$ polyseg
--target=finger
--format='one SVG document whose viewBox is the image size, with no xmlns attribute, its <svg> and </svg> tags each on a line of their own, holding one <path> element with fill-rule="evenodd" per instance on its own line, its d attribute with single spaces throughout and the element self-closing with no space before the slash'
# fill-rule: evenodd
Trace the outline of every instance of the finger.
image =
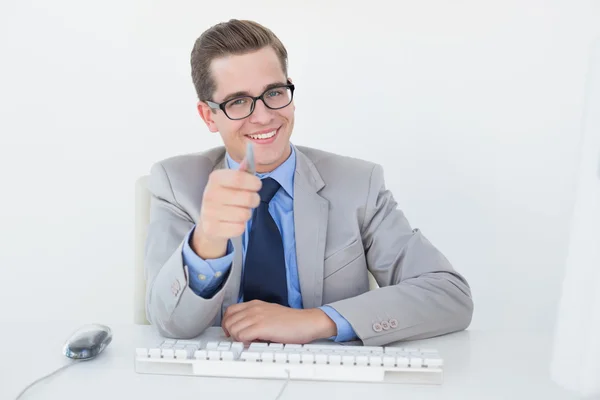
<svg viewBox="0 0 600 400">
<path fill-rule="evenodd" d="M 247 158 L 244 158 L 240 164 L 239 166 L 239 170 L 242 171 L 246 172 L 250 172 L 249 169 L 249 162 Z"/>
<path fill-rule="evenodd" d="M 246 343 L 250 343 L 259 340 L 266 339 L 266 334 L 264 324 L 256 323 L 246 325 L 244 328 L 243 328 L 236 332 L 237 341 L 240 341 Z"/>
<path fill-rule="evenodd" d="M 251 302 L 244 302 L 240 303 L 234 304 L 227 308 L 223 316 L 224 321 L 225 319 L 230 317 L 235 314 L 246 309 L 252 305 Z"/>
<path fill-rule="evenodd" d="M 246 223 L 236 223 L 214 220 L 209 219 L 203 222 L 203 232 L 213 237 L 223 238 L 228 239 L 234 237 L 240 236 L 244 231 L 246 227 Z"/>
<path fill-rule="evenodd" d="M 240 332 L 255 324 L 256 320 L 252 317 L 246 317 L 248 318 L 243 318 L 238 321 L 234 324 L 229 327 L 228 330 L 233 338 L 237 341 L 241 341 L 243 342 L 252 340 L 242 340 L 240 336 Z"/>
<path fill-rule="evenodd" d="M 260 203 L 260 197 L 258 193 L 253 191 L 240 190 L 228 188 L 221 188 L 218 195 L 219 197 L 219 203 L 224 205 L 231 206 L 239 207 L 249 209 L 256 208 Z"/>
<path fill-rule="evenodd" d="M 241 189 L 222 186 L 218 187 L 212 186 L 210 190 L 206 190 L 203 195 L 203 204 L 213 204 L 233 206 L 248 208 L 253 208 L 257 207 L 260 201 L 260 197 L 256 191 L 241 190 Z"/>
<path fill-rule="evenodd" d="M 224 333 L 226 337 L 230 337 L 230 334 L 228 330 L 226 329 L 225 325 L 225 321 L 223 318 L 221 322 L 221 327 L 224 332 Z"/>
<path fill-rule="evenodd" d="M 262 186 L 262 182 L 257 176 L 246 173 L 248 172 L 237 170 L 231 170 L 223 169 L 215 172 L 215 179 L 217 179 L 220 186 L 242 190 L 258 192 Z"/>
<path fill-rule="evenodd" d="M 247 310 L 237 312 L 228 316 L 223 318 L 223 326 L 224 326 L 226 330 L 231 332 L 234 326 L 241 321 L 245 319 L 253 318 L 253 314 Z"/>
<path fill-rule="evenodd" d="M 206 207 L 203 211 L 204 211 L 203 218 L 210 220 L 216 220 L 221 222 L 238 223 L 244 223 L 248 221 L 252 216 L 252 210 L 248 208 L 233 206 L 211 206 Z"/>
</svg>

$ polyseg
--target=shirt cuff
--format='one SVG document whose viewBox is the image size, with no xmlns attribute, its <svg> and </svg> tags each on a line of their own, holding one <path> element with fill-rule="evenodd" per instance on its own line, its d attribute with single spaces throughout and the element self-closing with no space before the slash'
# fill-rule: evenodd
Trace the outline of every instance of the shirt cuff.
<svg viewBox="0 0 600 400">
<path fill-rule="evenodd" d="M 337 327 L 337 336 L 329 337 L 336 342 L 343 342 L 353 340 L 357 338 L 356 334 L 349 322 L 336 311 L 336 310 L 329 306 L 323 306 L 319 307 L 327 316 L 333 320 Z"/>
<path fill-rule="evenodd" d="M 186 235 L 183 245 L 182 254 L 183 261 L 188 268 L 189 274 L 189 286 L 196 294 L 204 298 L 209 298 L 213 296 L 222 283 L 228 272 L 231 266 L 233 258 L 233 247 L 229 240 L 226 255 L 217 259 L 204 260 L 195 253 L 191 247 L 190 243 L 191 237 L 194 231 L 195 227 Z"/>
</svg>

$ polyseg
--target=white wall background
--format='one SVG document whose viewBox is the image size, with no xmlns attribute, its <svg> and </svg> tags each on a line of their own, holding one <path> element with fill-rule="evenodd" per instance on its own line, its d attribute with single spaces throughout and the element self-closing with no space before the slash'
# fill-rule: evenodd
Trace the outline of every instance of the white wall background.
<svg viewBox="0 0 600 400">
<path fill-rule="evenodd" d="M 195 38 L 212 24 L 231 18 L 252 18 L 272 28 L 290 50 L 290 72 L 297 86 L 297 127 L 292 141 L 376 161 L 384 165 L 388 184 L 413 225 L 420 228 L 471 282 L 476 306 L 473 328 L 552 328 L 567 248 L 590 44 L 600 33 L 600 2 L 591 1 L 371 1 L 354 5 L 340 1 L 229 1 L 225 2 L 113 0 L 92 3 L 72 0 L 38 1 L 2 0 L 0 8 L 0 322 L 67 319 L 88 322 L 129 322 L 132 317 L 133 281 L 133 181 L 148 171 L 152 162 L 179 153 L 199 151 L 220 144 L 219 137 L 209 133 L 195 111 L 195 97 L 189 71 L 189 54 Z"/>
</svg>

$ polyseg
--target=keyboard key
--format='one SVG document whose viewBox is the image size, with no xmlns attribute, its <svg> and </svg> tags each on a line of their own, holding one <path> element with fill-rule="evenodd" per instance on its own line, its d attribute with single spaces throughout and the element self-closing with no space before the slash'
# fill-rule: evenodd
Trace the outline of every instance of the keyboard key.
<svg viewBox="0 0 600 400">
<path fill-rule="evenodd" d="M 324 353 L 320 353 L 315 355 L 315 363 L 318 364 L 322 365 L 323 364 L 327 364 L 328 362 L 328 355 Z"/>
<path fill-rule="evenodd" d="M 284 344 L 280 343 L 270 343 L 268 347 L 269 347 L 270 350 L 274 350 L 274 351 L 283 349 L 284 348 Z"/>
<path fill-rule="evenodd" d="M 248 362 L 254 362 L 260 360 L 260 354 L 259 352 L 249 351 L 245 351 L 241 353 L 240 359 L 244 360 Z"/>
<path fill-rule="evenodd" d="M 396 356 L 396 366 L 404 368 L 409 366 L 411 359 L 408 357 L 404 355 L 400 354 L 401 355 Z"/>
<path fill-rule="evenodd" d="M 209 341 L 206 345 L 206 349 L 209 350 L 216 350 L 218 348 L 219 344 L 219 342 L 213 341 Z"/>
<path fill-rule="evenodd" d="M 390 347 L 386 347 L 384 351 L 385 354 L 391 354 L 403 353 L 407 353 L 407 351 L 403 348 Z"/>
<path fill-rule="evenodd" d="M 313 354 L 309 352 L 301 354 L 301 360 L 303 364 L 313 364 L 314 362 L 314 354 Z"/>
<path fill-rule="evenodd" d="M 221 352 L 217 350 L 208 350 L 207 355 L 207 359 L 208 359 L 212 361 L 216 360 L 220 360 L 221 356 Z"/>
<path fill-rule="evenodd" d="M 429 349 L 425 348 L 427 349 L 419 349 L 419 352 L 425 354 L 436 354 L 439 352 L 434 349 Z"/>
<path fill-rule="evenodd" d="M 207 350 L 199 350 L 194 353 L 194 358 L 198 360 L 206 360 L 208 356 L 208 354 Z M 187 351 L 186 354 L 187 356 Z"/>
<path fill-rule="evenodd" d="M 383 353 L 384 350 L 383 347 L 377 346 L 357 346 L 357 347 L 361 353 Z"/>
<path fill-rule="evenodd" d="M 355 361 L 355 356 L 353 355 L 343 355 L 342 358 L 342 364 L 345 365 L 354 365 Z"/>
<path fill-rule="evenodd" d="M 161 358 L 161 349 L 157 348 L 151 348 L 153 349 L 149 349 L 148 354 L 149 352 L 149 357 L 152 358 L 158 359 Z"/>
<path fill-rule="evenodd" d="M 341 348 L 344 346 L 338 345 L 333 345 L 313 344 L 307 344 L 303 346 L 303 349 L 310 351 L 319 352 L 325 350 L 336 350 Z"/>
<path fill-rule="evenodd" d="M 286 352 L 276 352 L 275 355 L 275 362 L 278 363 L 287 363 L 288 357 L 288 353 Z"/>
<path fill-rule="evenodd" d="M 189 355 L 187 351 L 183 350 L 175 350 L 175 358 L 178 359 L 185 359 L 193 357 Z"/>
<path fill-rule="evenodd" d="M 237 359 L 244 349 L 244 344 L 241 342 L 233 342 L 231 345 L 231 350 L 234 354 Z"/>
<path fill-rule="evenodd" d="M 358 355 L 360 356 L 356 356 L 355 361 L 356 365 L 359 366 L 367 366 L 369 362 L 369 357 L 366 355 Z"/>
<path fill-rule="evenodd" d="M 197 340 L 177 340 L 177 345 L 190 346 L 194 346 L 198 348 L 202 347 L 201 346 L 201 342 Z"/>
<path fill-rule="evenodd" d="M 424 364 L 431 368 L 438 368 L 443 366 L 443 360 L 439 357 L 431 357 L 429 354 L 424 360 Z"/>
<path fill-rule="evenodd" d="M 328 361 L 330 365 L 341 365 L 342 361 L 342 356 L 339 354 L 330 354 L 328 357 Z"/>
<path fill-rule="evenodd" d="M 222 351 L 221 354 L 221 359 L 225 361 L 230 361 L 236 359 L 233 352 L 231 351 Z"/>
<path fill-rule="evenodd" d="M 396 363 L 396 357 L 387 355 L 383 357 L 383 365 L 386 367 L 395 367 Z"/>
<path fill-rule="evenodd" d="M 284 350 L 294 352 L 298 352 L 302 349 L 302 345 L 298 344 L 286 344 L 284 348 Z"/>
<path fill-rule="evenodd" d="M 219 342 L 217 349 L 217 350 L 222 351 L 226 351 L 230 349 L 231 347 L 231 342 Z"/>
<path fill-rule="evenodd" d="M 411 368 L 421 368 L 423 363 L 423 358 L 419 355 L 414 355 L 416 356 L 411 355 L 410 358 L 410 364 Z"/>
<path fill-rule="evenodd" d="M 255 342 L 250 344 L 249 349 L 251 351 L 262 351 L 268 348 L 268 343 L 259 342 Z"/>
<path fill-rule="evenodd" d="M 148 356 L 148 349 L 146 348 L 136 348 L 136 354 L 138 357 L 147 358 Z"/>
<path fill-rule="evenodd" d="M 301 354 L 299 353 L 289 353 L 288 356 L 288 360 L 290 364 L 299 364 L 301 360 Z"/>
<path fill-rule="evenodd" d="M 173 349 L 162 349 L 161 352 L 162 357 L 165 359 L 173 359 L 175 355 Z"/>
<path fill-rule="evenodd" d="M 261 353 L 261 360 L 264 362 L 273 362 L 275 354 L 273 352 L 267 351 L 265 351 Z"/>
<path fill-rule="evenodd" d="M 383 364 L 383 357 L 379 355 L 374 355 L 376 356 L 371 355 L 373 356 L 369 356 L 369 362 L 371 366 L 382 366 Z"/>
</svg>

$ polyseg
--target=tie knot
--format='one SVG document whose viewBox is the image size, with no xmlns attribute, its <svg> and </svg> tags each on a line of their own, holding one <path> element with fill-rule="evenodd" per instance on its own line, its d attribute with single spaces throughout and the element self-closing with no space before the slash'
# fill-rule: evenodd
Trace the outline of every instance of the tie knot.
<svg viewBox="0 0 600 400">
<path fill-rule="evenodd" d="M 259 192 L 259 194 L 261 201 L 268 204 L 274 196 L 279 189 L 280 185 L 277 181 L 272 178 L 266 178 L 262 180 L 262 187 Z"/>
</svg>

